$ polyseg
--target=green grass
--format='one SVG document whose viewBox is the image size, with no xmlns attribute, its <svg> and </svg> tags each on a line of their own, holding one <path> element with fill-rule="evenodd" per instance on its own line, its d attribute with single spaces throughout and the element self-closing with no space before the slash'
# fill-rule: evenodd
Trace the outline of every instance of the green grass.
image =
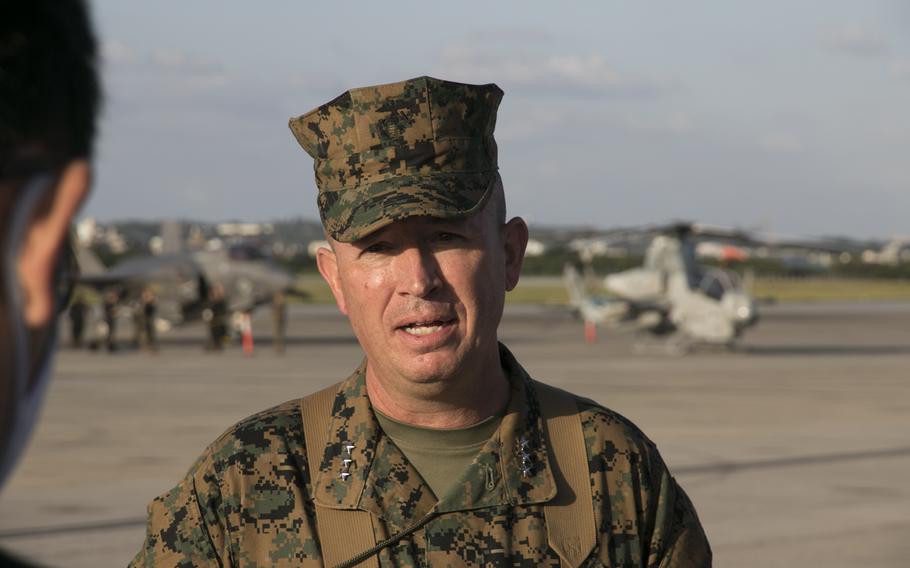
<svg viewBox="0 0 910 568">
<path fill-rule="evenodd" d="M 910 300 L 910 281 L 899 280 L 806 278 L 802 279 L 770 279 L 759 278 L 755 281 L 754 296 L 761 299 L 772 299 L 781 302 L 870 301 L 895 300 Z M 527 277 L 522 279 L 518 287 L 506 296 L 506 303 L 562 305 L 567 303 L 568 297 L 559 277 Z M 310 296 L 304 302 L 323 304 L 332 303 L 333 299 L 329 288 L 320 277 L 311 275 L 300 276 L 297 282 L 297 288 Z"/>
<path fill-rule="evenodd" d="M 812 302 L 837 301 L 870 301 L 893 300 L 910 300 L 910 281 L 885 279 L 756 279 L 753 294 L 758 298 L 771 298 L 783 302 L 805 301 Z"/>
<path fill-rule="evenodd" d="M 302 299 L 292 297 L 294 301 L 299 301 L 304 303 L 325 304 L 329 304 L 334 303 L 334 299 L 328 286 L 322 278 L 318 275 L 305 274 L 298 277 L 295 284 L 295 288 L 299 291 L 307 295 L 307 297 Z"/>
<path fill-rule="evenodd" d="M 506 299 L 507 303 L 530 304 L 551 304 L 562 305 L 567 303 L 568 297 L 564 288 L 558 283 L 554 284 L 554 279 L 548 278 L 528 278 L 527 282 L 523 281 L 515 290 L 507 294 Z M 297 290 L 307 294 L 306 298 L 292 298 L 292 301 L 299 301 L 304 303 L 321 304 L 328 304 L 333 303 L 334 299 L 328 286 L 320 276 L 302 275 L 297 280 L 295 286 Z"/>
</svg>

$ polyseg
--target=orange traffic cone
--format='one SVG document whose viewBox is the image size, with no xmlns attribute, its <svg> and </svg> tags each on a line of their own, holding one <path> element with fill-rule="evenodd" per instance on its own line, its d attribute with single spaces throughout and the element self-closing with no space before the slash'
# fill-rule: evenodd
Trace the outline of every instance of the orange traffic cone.
<svg viewBox="0 0 910 568">
<path fill-rule="evenodd" d="M 597 338 L 596 325 L 594 322 L 586 320 L 584 326 L 585 338 L 588 343 L 595 343 Z"/>
<path fill-rule="evenodd" d="M 250 314 L 246 313 L 242 315 L 241 329 L 242 347 L 243 353 L 247 356 L 252 356 L 254 352 L 254 344 Z"/>
</svg>

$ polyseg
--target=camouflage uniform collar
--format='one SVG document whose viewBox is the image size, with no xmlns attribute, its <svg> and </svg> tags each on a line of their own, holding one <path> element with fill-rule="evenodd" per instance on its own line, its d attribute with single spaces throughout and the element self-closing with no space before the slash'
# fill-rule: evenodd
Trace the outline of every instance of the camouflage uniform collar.
<svg viewBox="0 0 910 568">
<path fill-rule="evenodd" d="M 544 503 L 556 496 L 556 486 L 551 469 L 534 383 L 507 348 L 500 344 L 500 359 L 511 384 L 511 397 L 499 429 L 484 446 L 454 488 L 439 501 L 404 455 L 382 431 L 375 416 L 367 394 L 365 382 L 365 362 L 346 380 L 340 384 L 334 401 L 331 431 L 320 470 L 314 474 L 313 498 L 318 505 L 338 509 L 360 509 L 369 511 L 398 528 L 404 528 L 435 509 L 442 513 L 508 505 L 526 505 Z"/>
<path fill-rule="evenodd" d="M 316 504 L 335 509 L 357 509 L 379 440 L 381 430 L 370 405 L 365 382 L 366 359 L 351 376 L 339 384 L 333 403 L 331 425 L 319 471 L 311 473 L 313 480 L 313 499 Z"/>
</svg>

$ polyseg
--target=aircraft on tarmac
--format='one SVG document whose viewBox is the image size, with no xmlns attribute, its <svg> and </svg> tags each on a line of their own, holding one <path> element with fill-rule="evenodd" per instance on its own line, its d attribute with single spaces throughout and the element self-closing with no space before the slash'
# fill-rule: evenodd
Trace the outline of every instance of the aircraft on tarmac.
<svg viewBox="0 0 910 568">
<path fill-rule="evenodd" d="M 753 298 L 744 288 L 738 276 L 734 273 L 720 269 L 701 266 L 696 263 L 691 224 L 679 223 L 664 229 L 652 239 L 645 253 L 643 266 L 608 275 L 602 285 L 612 296 L 591 297 L 587 292 L 583 275 L 574 265 L 566 264 L 564 278 L 572 306 L 585 322 L 587 339 L 593 341 L 598 324 L 667 338 L 672 345 L 686 349 L 694 344 L 709 344 L 731 346 L 744 330 L 757 322 L 758 316 Z"/>
<path fill-rule="evenodd" d="M 80 270 L 79 285 L 86 286 L 104 294 L 111 290 L 117 293 L 119 306 L 128 308 L 138 300 L 144 290 L 150 287 L 155 291 L 157 308 L 156 326 L 161 332 L 172 326 L 202 319 L 214 285 L 221 286 L 229 313 L 243 313 L 270 301 L 277 292 L 289 295 L 301 295 L 293 287 L 294 277 L 249 243 L 228 244 L 217 250 L 184 251 L 179 238 L 179 227 L 166 223 L 162 227 L 163 246 L 161 255 L 128 259 L 108 269 L 86 248 L 77 248 L 76 257 Z"/>
</svg>

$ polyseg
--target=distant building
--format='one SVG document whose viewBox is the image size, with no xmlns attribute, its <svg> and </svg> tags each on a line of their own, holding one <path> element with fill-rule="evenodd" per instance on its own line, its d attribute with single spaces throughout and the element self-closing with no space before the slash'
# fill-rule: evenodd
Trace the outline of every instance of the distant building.
<svg viewBox="0 0 910 568">
<path fill-rule="evenodd" d="M 264 235 L 271 235 L 274 231 L 274 226 L 270 223 L 254 223 L 232 222 L 220 223 L 216 226 L 216 233 L 221 237 L 258 237 Z"/>
<path fill-rule="evenodd" d="M 162 254 L 163 250 L 163 240 L 161 236 L 157 235 L 150 238 L 148 242 L 148 247 L 150 252 L 154 255 L 158 255 Z"/>
<path fill-rule="evenodd" d="M 86 218 L 76 223 L 76 236 L 81 246 L 87 247 L 92 245 L 98 237 L 98 225 L 94 218 Z"/>
<path fill-rule="evenodd" d="M 863 252 L 862 258 L 864 262 L 869 263 L 891 265 L 896 265 L 910 261 L 910 237 L 896 238 L 887 243 L 880 251 L 867 250 Z"/>
<path fill-rule="evenodd" d="M 538 240 L 534 239 L 529 239 L 526 249 L 526 256 L 531 257 L 536 257 L 541 256 L 545 253 L 547 249 L 546 245 L 542 242 Z"/>
<path fill-rule="evenodd" d="M 104 231 L 103 241 L 114 254 L 121 254 L 127 251 L 128 247 L 125 240 L 116 227 L 110 226 Z"/>
<path fill-rule="evenodd" d="M 192 225 L 189 230 L 189 235 L 187 239 L 187 244 L 190 249 L 195 250 L 201 250 L 205 245 L 206 240 L 204 230 L 198 225 Z"/>
</svg>

